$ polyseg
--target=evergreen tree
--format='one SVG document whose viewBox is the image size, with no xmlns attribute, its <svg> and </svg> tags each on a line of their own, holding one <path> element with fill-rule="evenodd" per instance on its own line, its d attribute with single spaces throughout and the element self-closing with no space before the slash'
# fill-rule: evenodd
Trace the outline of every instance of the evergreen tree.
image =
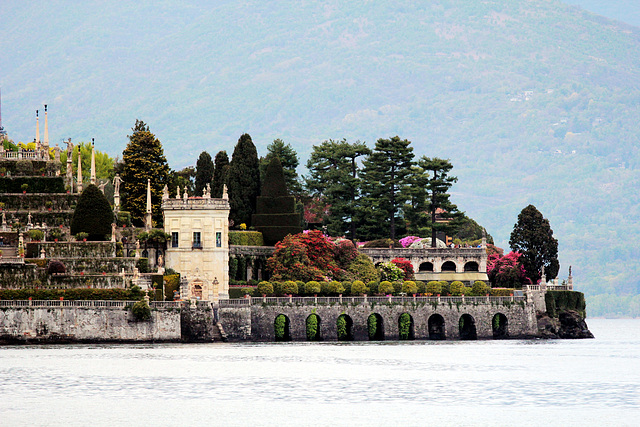
<svg viewBox="0 0 640 427">
<path fill-rule="evenodd" d="M 195 195 L 195 185 L 196 171 L 193 166 L 190 166 L 178 171 L 170 170 L 168 180 L 169 181 L 168 186 L 169 192 L 173 195 L 177 191 L 177 187 L 180 187 L 181 195 L 180 193 L 181 198 L 186 190 L 188 195 Z"/>
<path fill-rule="evenodd" d="M 525 269 L 526 276 L 535 284 L 540 278 L 542 267 L 544 267 L 546 278 L 551 279 L 556 278 L 559 270 L 558 251 L 558 241 L 553 237 L 553 233 L 548 220 L 543 217 L 534 205 L 529 205 L 521 211 L 510 237 L 509 244 L 513 251 L 522 254 L 520 261 Z"/>
<path fill-rule="evenodd" d="M 367 238 L 389 237 L 394 240 L 404 226 L 403 213 L 402 209 L 410 196 L 411 178 L 414 154 L 410 142 L 396 136 L 389 139 L 379 139 L 376 143 L 374 150 L 363 163 L 363 203 L 358 211 L 362 221 L 361 229 Z"/>
<path fill-rule="evenodd" d="M 300 180 L 296 170 L 299 164 L 299 161 L 297 153 L 290 144 L 285 144 L 281 139 L 275 139 L 267 148 L 267 152 L 266 156 L 260 159 L 260 173 L 261 181 L 264 181 L 266 170 L 272 158 L 277 157 L 280 159 L 284 173 L 285 180 L 289 192 L 295 196 L 299 196 L 302 192 L 302 188 Z"/>
<path fill-rule="evenodd" d="M 239 139 L 235 147 L 229 167 L 228 178 L 227 176 L 230 207 L 230 219 L 237 225 L 244 223 L 248 226 L 251 224 L 251 216 L 255 211 L 256 199 L 259 194 L 260 188 L 259 162 L 256 148 L 249 134 L 243 134 Z"/>
<path fill-rule="evenodd" d="M 228 172 L 229 164 L 229 160 L 226 151 L 221 151 L 216 154 L 214 164 L 214 171 L 212 183 L 212 198 L 221 198 L 223 193 L 223 187 L 226 182 Z"/>
<path fill-rule="evenodd" d="M 450 195 L 448 192 L 453 183 L 457 182 L 457 177 L 448 175 L 453 167 L 451 163 L 447 160 L 438 158 L 429 158 L 424 156 L 418 160 L 418 169 L 420 172 L 415 179 L 418 188 L 425 188 L 427 197 L 427 205 L 431 229 L 431 237 L 432 247 L 436 248 L 436 236 L 440 232 L 450 236 L 458 227 L 463 216 L 458 210 L 457 206 L 450 201 Z"/>
<path fill-rule="evenodd" d="M 357 204 L 360 194 L 362 181 L 359 175 L 360 171 L 357 162 L 358 158 L 371 154 L 371 150 L 367 148 L 365 143 L 358 142 L 351 144 L 344 139 L 340 141 L 328 140 L 314 147 L 307 164 L 310 174 L 306 181 L 307 188 L 314 197 L 322 200 L 324 204 L 330 206 L 330 215 L 325 217 L 324 221 L 330 235 L 339 236 L 344 235 L 355 242 L 357 231 L 357 224 L 356 220 Z"/>
<path fill-rule="evenodd" d="M 114 219 L 112 210 L 110 205 L 106 198 L 96 185 L 91 184 L 85 188 L 79 198 L 72 218 L 70 230 L 72 235 L 82 232 L 88 233 L 88 240 L 100 241 L 106 239 L 111 233 L 111 225 Z"/>
<path fill-rule="evenodd" d="M 295 212 L 295 198 L 289 194 L 285 180 L 284 172 L 279 158 L 274 156 L 268 166 L 266 171 L 261 194 L 257 199 L 257 213 L 252 216 L 252 223 L 255 228 L 263 234 L 265 244 L 270 245 L 274 245 L 289 234 L 297 234 L 302 232 L 301 221 L 301 214 Z"/>
<path fill-rule="evenodd" d="M 141 225 L 146 211 L 146 200 L 147 178 L 151 183 L 152 209 L 152 219 L 158 224 L 162 224 L 161 200 L 163 187 L 168 181 L 169 168 L 160 142 L 149 130 L 148 126 L 142 121 L 136 120 L 132 135 L 128 136 L 130 141 L 123 152 L 123 160 L 124 164 L 121 177 L 123 181 L 121 195 L 123 199 L 122 206 L 123 210 L 129 211 L 135 224 Z"/>
<path fill-rule="evenodd" d="M 203 192 L 206 188 L 207 184 L 211 184 L 213 179 L 214 171 L 214 165 L 210 155 L 204 150 L 200 155 L 198 159 L 196 164 L 195 187 L 195 196 L 202 196 Z"/>
</svg>

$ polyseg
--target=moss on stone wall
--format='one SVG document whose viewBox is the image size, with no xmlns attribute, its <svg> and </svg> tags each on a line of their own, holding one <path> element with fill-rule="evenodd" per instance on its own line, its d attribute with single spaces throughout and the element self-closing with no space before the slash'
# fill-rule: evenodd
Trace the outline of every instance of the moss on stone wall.
<svg viewBox="0 0 640 427">
<path fill-rule="evenodd" d="M 584 319 L 586 316 L 586 303 L 583 293 L 575 291 L 547 291 L 545 298 L 546 307 L 548 315 L 551 317 L 557 318 L 561 312 L 571 310 L 575 311 L 581 314 Z"/>
</svg>

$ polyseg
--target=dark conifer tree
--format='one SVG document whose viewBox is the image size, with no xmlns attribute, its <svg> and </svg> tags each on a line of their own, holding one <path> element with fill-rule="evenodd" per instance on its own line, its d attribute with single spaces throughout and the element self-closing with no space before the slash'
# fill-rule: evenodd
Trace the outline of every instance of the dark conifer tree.
<svg viewBox="0 0 640 427">
<path fill-rule="evenodd" d="M 253 226 L 263 234 L 264 240 L 267 245 L 273 245 L 280 241 L 289 234 L 296 234 L 302 232 L 301 219 L 300 213 L 295 213 L 295 198 L 289 194 L 282 165 L 278 157 L 273 156 L 265 172 L 265 179 L 263 183 L 261 195 L 257 199 L 257 213 L 253 215 L 252 222 Z"/>
<path fill-rule="evenodd" d="M 402 209 L 409 198 L 409 194 L 414 154 L 410 141 L 401 139 L 397 136 L 388 139 L 379 139 L 376 143 L 374 150 L 363 163 L 363 202 L 359 210 L 361 221 L 360 229 L 366 238 L 375 238 L 388 237 L 394 240 L 404 228 L 404 221 Z"/>
<path fill-rule="evenodd" d="M 226 182 L 228 172 L 229 164 L 229 160 L 226 151 L 221 151 L 216 154 L 215 158 L 214 167 L 214 171 L 212 183 L 212 197 L 217 198 L 222 197 L 223 191 L 223 187 Z"/>
<path fill-rule="evenodd" d="M 547 279 L 551 279 L 556 278 L 559 270 L 558 251 L 558 241 L 553 236 L 553 232 L 547 219 L 532 205 L 528 205 L 521 212 L 510 236 L 509 244 L 512 250 L 522 254 L 520 261 L 525 269 L 526 276 L 535 284 L 541 277 L 542 267 L 545 269 L 545 275 Z"/>
<path fill-rule="evenodd" d="M 285 144 L 281 139 L 275 139 L 272 143 L 267 146 L 267 152 L 266 156 L 260 159 L 260 172 L 261 182 L 265 179 L 266 170 L 270 162 L 273 157 L 278 157 L 282 165 L 285 181 L 290 194 L 297 196 L 301 195 L 302 191 L 301 183 L 296 170 L 299 164 L 297 153 L 290 144 Z"/>
<path fill-rule="evenodd" d="M 106 198 L 96 185 L 90 184 L 82 193 L 79 198 L 72 218 L 70 230 L 72 235 L 82 232 L 88 233 L 88 240 L 97 241 L 105 240 L 111 233 L 111 225 L 114 219 L 112 210 L 110 205 Z"/>
<path fill-rule="evenodd" d="M 196 164 L 195 187 L 195 196 L 202 196 L 203 192 L 206 188 L 207 184 L 211 184 L 213 179 L 214 171 L 214 164 L 212 160 L 210 155 L 204 150 L 200 155 L 198 159 Z"/>
<path fill-rule="evenodd" d="M 162 225 L 162 214 L 161 207 L 163 186 L 168 183 L 169 168 L 160 141 L 149 131 L 149 127 L 142 121 L 136 119 L 136 125 L 132 128 L 133 134 L 128 136 L 130 141 L 123 152 L 123 162 L 121 195 L 123 199 L 122 206 L 123 210 L 129 211 L 135 224 L 141 225 L 146 211 L 146 201 L 147 179 L 151 181 L 152 209 L 152 219 L 158 225 Z"/>
<path fill-rule="evenodd" d="M 248 226 L 251 225 L 251 216 L 255 211 L 256 199 L 259 194 L 260 188 L 259 162 L 256 148 L 248 134 L 243 134 L 240 138 L 234 150 L 229 167 L 228 177 L 227 177 L 230 207 L 230 219 L 237 225 L 244 223 Z"/>
</svg>

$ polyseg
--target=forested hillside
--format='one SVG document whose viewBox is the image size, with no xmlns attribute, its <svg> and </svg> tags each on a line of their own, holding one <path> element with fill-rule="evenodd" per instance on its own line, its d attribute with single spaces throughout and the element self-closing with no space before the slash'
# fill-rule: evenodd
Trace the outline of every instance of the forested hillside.
<svg viewBox="0 0 640 427">
<path fill-rule="evenodd" d="M 80 141 L 95 137 L 97 146 L 115 156 L 121 153 L 137 117 L 145 121 L 161 141 L 173 169 L 194 164 L 201 151 L 230 150 L 241 134 L 249 132 L 261 155 L 272 140 L 278 137 L 297 148 L 304 165 L 313 145 L 330 138 L 366 141 L 371 148 L 376 139 L 397 136 L 411 140 L 416 154 L 450 158 L 459 181 L 453 188 L 453 202 L 484 226 L 504 248 L 519 211 L 531 202 L 548 218 L 560 244 L 561 278 L 572 264 L 577 286 L 589 296 L 589 314 L 640 314 L 640 297 L 635 297 L 635 305 L 621 299 L 605 303 L 604 294 L 637 295 L 640 291 L 639 215 L 640 156 L 637 127 L 640 122 L 640 30 L 552 0 L 472 2 L 460 0 L 416 1 L 401 0 L 392 2 L 186 2 L 85 2 L 68 9 L 55 2 L 3 2 L 0 6 L 0 81 L 3 97 L 3 124 L 15 141 L 33 140 L 35 109 L 48 102 L 52 141 L 69 137 Z"/>
</svg>

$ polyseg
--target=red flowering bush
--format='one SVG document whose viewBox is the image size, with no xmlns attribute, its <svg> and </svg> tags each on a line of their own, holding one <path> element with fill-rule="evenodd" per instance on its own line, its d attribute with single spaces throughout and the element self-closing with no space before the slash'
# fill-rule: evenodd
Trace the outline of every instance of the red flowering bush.
<svg viewBox="0 0 640 427">
<path fill-rule="evenodd" d="M 404 271 L 404 280 L 414 280 L 414 271 L 413 266 L 409 260 L 402 258 L 396 258 L 391 261 L 391 262 Z"/>
<path fill-rule="evenodd" d="M 286 236 L 283 240 L 276 244 L 274 254 L 267 260 L 267 267 L 271 272 L 273 280 L 301 280 L 305 282 L 313 280 L 318 281 L 323 281 L 328 277 L 329 279 L 340 278 L 344 275 L 344 271 L 338 267 L 335 258 L 336 246 L 331 242 L 319 231 L 313 231 Z"/>
<path fill-rule="evenodd" d="M 527 281 L 525 269 L 519 260 L 522 254 L 515 252 L 511 252 L 502 257 L 499 253 L 493 253 L 488 256 L 487 265 L 487 273 L 492 287 L 509 288 L 519 288 Z"/>
<path fill-rule="evenodd" d="M 358 255 L 358 252 L 353 243 L 349 240 L 344 239 L 338 241 L 335 243 L 336 247 L 335 258 L 339 266 L 344 269 L 348 268 Z"/>
</svg>

